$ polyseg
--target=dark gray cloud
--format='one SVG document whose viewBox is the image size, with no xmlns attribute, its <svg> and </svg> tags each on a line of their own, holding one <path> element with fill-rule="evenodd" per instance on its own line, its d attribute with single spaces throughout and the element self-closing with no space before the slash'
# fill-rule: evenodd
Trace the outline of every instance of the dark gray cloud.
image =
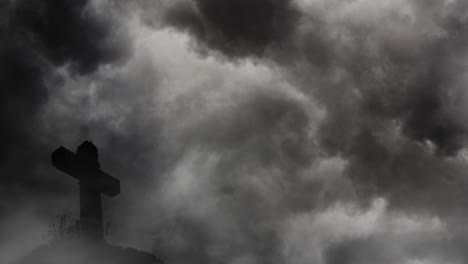
<svg viewBox="0 0 468 264">
<path fill-rule="evenodd" d="M 32 153 L 49 153 L 56 143 L 72 148 L 87 136 L 99 146 L 102 166 L 122 180 L 123 194 L 105 203 L 106 215 L 114 221 L 113 242 L 151 250 L 167 258 L 170 263 L 337 263 L 458 263 L 467 259 L 462 249 L 467 237 L 460 229 L 466 216 L 466 117 L 466 14 L 468 7 L 463 1 L 380 0 L 330 1 L 237 1 L 181 0 L 177 1 L 137 1 L 130 3 L 104 1 L 68 3 L 12 1 L 6 5 L 2 33 L 17 27 L 13 40 L 6 40 L 2 54 L 12 67 L 3 66 L 10 77 L 1 83 L 25 83 L 19 88 L 6 92 L 13 104 L 4 108 L 21 114 L 7 131 L 12 147 L 5 153 L 27 153 L 17 145 L 47 145 Z M 46 196 L 54 191 L 43 187 L 45 180 L 27 176 L 33 183 L 7 178 L 21 189 L 42 190 Z M 53 184 L 51 179 L 49 187 L 69 198 L 71 185 Z M 41 139 L 37 140 L 30 135 L 31 121 L 35 119 Z M 100 5 L 117 8 L 120 16 L 105 15 Z M 48 173 L 52 170 L 35 167 L 36 172 Z M 131 36 L 128 42 L 118 35 Z M 10 170 L 16 165 L 9 158 Z M 52 179 L 64 176 L 52 173 Z"/>
<path fill-rule="evenodd" d="M 278 28 L 271 28 L 272 22 L 261 15 L 272 6 L 264 2 L 254 19 L 239 19 L 258 9 L 240 3 L 233 8 L 223 4 L 229 15 L 210 1 L 178 1 L 164 15 L 163 23 L 187 33 L 194 38 L 202 54 L 211 54 L 222 61 L 249 58 L 257 62 L 272 63 L 283 68 L 285 77 L 326 111 L 313 143 L 292 147 L 295 151 L 305 148 L 306 164 L 315 162 L 314 155 L 342 157 L 347 163 L 342 174 L 350 178 L 359 200 L 367 204 L 372 197 L 384 197 L 390 201 L 389 208 L 406 210 L 413 212 L 438 214 L 445 217 L 454 214 L 466 214 L 462 207 L 466 185 L 463 174 L 466 141 L 465 108 L 465 67 L 463 61 L 466 56 L 466 4 L 461 1 L 423 3 L 419 1 L 398 1 L 393 3 L 362 1 L 290 1 L 277 13 L 290 18 Z M 256 150 L 242 152 L 245 157 L 266 145 L 275 145 L 277 139 L 266 136 L 272 131 L 280 131 L 276 125 L 267 129 L 267 134 L 254 127 L 246 131 L 255 135 L 256 130 L 268 143 L 257 145 L 246 143 Z M 287 171 L 285 162 L 275 160 L 273 167 L 281 171 L 291 187 L 305 183 L 295 182 L 297 171 Z M 279 117 L 289 110 L 275 107 L 280 113 L 262 116 L 263 123 L 281 124 Z M 256 103 L 254 108 L 238 107 L 240 113 L 252 116 L 262 112 L 263 104 Z M 242 122 L 221 120 L 216 131 L 223 131 L 223 121 L 235 124 L 228 132 L 219 132 L 226 136 L 242 126 Z M 300 189 L 300 200 L 313 200 L 314 186 Z M 284 198 L 292 213 L 300 202 L 290 197 Z M 259 24 L 271 35 L 255 34 L 258 38 L 251 36 Z M 266 167 L 260 156 L 249 159 L 258 167 Z M 243 166 L 234 161 L 222 174 Z M 229 20 L 238 9 L 245 8 L 238 20 Z M 250 94 L 261 101 L 275 94 Z M 224 145 L 216 142 L 216 136 L 210 136 L 209 144 Z M 275 149 L 271 153 L 278 155 L 282 151 Z M 242 139 L 250 138 L 241 131 Z M 308 142 L 304 138 L 298 137 L 299 142 Z M 296 126 L 289 124 L 290 133 Z M 282 32 L 282 37 L 276 37 L 276 32 Z M 401 262 L 400 256 L 397 257 L 392 261 Z M 294 164 L 294 168 L 299 169 L 302 165 Z M 383 262 L 386 257 L 375 257 Z M 268 100 L 270 107 L 276 105 Z M 363 258 L 371 257 L 363 253 Z M 213 53 L 206 52 L 210 47 Z"/>
<path fill-rule="evenodd" d="M 1 122 L 5 125 L 1 137 L 6 139 L 6 145 L 1 149 L 2 164 L 5 170 L 11 173 L 15 173 L 15 167 L 19 170 L 28 168 L 23 164 L 28 161 L 33 162 L 37 161 L 36 151 L 43 147 L 36 138 L 35 128 L 41 125 L 37 123 L 37 113 L 40 107 L 48 98 L 48 91 L 46 83 L 52 78 L 52 68 L 68 65 L 75 74 L 86 74 L 95 70 L 100 65 L 113 62 L 124 57 L 128 50 L 124 36 L 115 37 L 111 31 L 112 23 L 111 19 L 97 17 L 88 1 L 75 1 L 71 3 L 60 1 L 3 1 L 1 8 L 2 18 L 0 51 L 2 76 L 0 80 L 2 85 L 1 108 Z M 19 179 L 15 177 L 4 177 L 5 184 L 11 180 L 14 185 Z M 32 172 L 16 173 L 28 177 Z M 28 181 L 36 181 L 29 178 Z"/>
<path fill-rule="evenodd" d="M 318 146 L 329 155 L 342 155 L 351 161 L 349 175 L 375 194 L 388 194 L 401 191 L 402 187 L 414 182 L 414 187 L 408 187 L 409 196 L 415 187 L 423 183 L 433 187 L 446 186 L 435 173 L 427 173 L 431 168 L 414 167 L 420 160 L 433 159 L 433 164 L 444 168 L 446 156 L 453 156 L 466 146 L 466 127 L 462 117 L 465 102 L 463 88 L 465 66 L 459 60 L 465 54 L 466 32 L 465 3 L 459 2 L 422 4 L 417 1 L 403 1 L 392 4 L 380 2 L 373 4 L 364 1 L 342 2 L 336 1 L 329 5 L 321 1 L 282 1 L 277 5 L 261 1 L 250 4 L 242 2 L 216 3 L 209 1 L 179 1 L 169 7 L 162 22 L 178 29 L 185 30 L 202 46 L 210 48 L 232 59 L 250 57 L 275 62 L 284 67 L 294 82 L 326 108 L 327 116 L 320 127 Z M 401 134 L 401 142 L 387 142 L 392 133 Z M 264 117 L 265 122 L 276 122 L 274 116 Z M 459 173 L 447 172 L 452 177 L 461 180 Z M 275 23 L 276 16 L 284 18 L 279 25 Z M 257 110 L 261 112 L 262 104 L 256 104 Z M 240 11 L 243 16 L 230 17 Z M 401 144 L 400 150 L 390 144 Z M 407 173 L 414 175 L 405 180 Z M 434 145 L 434 151 L 427 148 Z M 276 37 L 280 31 L 281 38 Z M 403 166 L 407 169 L 396 168 Z"/>
<path fill-rule="evenodd" d="M 268 0 L 250 1 L 246 0 L 236 1 L 226 1 L 222 2 L 210 0 L 199 0 L 195 1 L 178 1 L 169 7 L 163 18 L 164 22 L 179 29 L 186 31 L 193 35 L 197 43 L 197 47 L 202 53 L 219 52 L 233 58 L 251 56 L 263 56 L 272 45 L 279 46 L 291 36 L 291 32 L 294 28 L 298 13 L 294 8 L 289 0 L 282 0 L 276 1 Z"/>
<path fill-rule="evenodd" d="M 231 1 L 220 3 L 216 1 L 179 1 L 170 6 L 164 16 L 163 23 L 188 32 L 196 39 L 199 46 L 220 52 L 231 58 L 251 56 L 275 59 L 286 65 L 304 62 L 299 70 L 302 75 L 311 75 L 310 71 L 330 74 L 338 67 L 350 75 L 340 86 L 354 86 L 363 93 L 359 103 L 365 112 L 374 116 L 401 120 L 405 135 L 419 141 L 429 140 L 436 144 L 442 154 L 453 154 L 464 145 L 466 130 L 458 121 L 453 119 L 447 107 L 448 93 L 452 88 L 450 83 L 455 72 L 463 71 L 460 65 L 455 65 L 456 56 L 464 51 L 466 24 L 462 10 L 466 9 L 463 3 L 456 2 L 449 4 L 435 3 L 425 6 L 416 1 L 401 2 L 400 7 L 378 3 L 371 7 L 368 22 L 364 11 L 357 10 L 360 5 L 366 11 L 365 2 L 342 3 L 336 2 L 335 7 L 325 8 L 320 1 L 309 5 L 307 1 Z M 322 87 L 319 96 L 331 96 L 329 91 L 322 91 L 330 87 Z M 329 86 L 329 83 L 322 84 L 317 80 L 312 86 Z M 436 12 L 440 9 L 446 10 L 446 14 Z M 334 96 L 330 103 L 335 104 Z"/>
<path fill-rule="evenodd" d="M 125 36 L 114 35 L 119 29 L 112 18 L 98 16 L 89 1 L 81 0 L 70 3 L 59 1 L 51 0 L 47 1 L 11 1 L 7 15 L 7 27 L 9 32 L 14 39 L 39 53 L 38 56 L 43 56 L 55 65 L 71 64 L 78 72 L 83 73 L 93 71 L 101 64 L 109 63 L 122 58 L 129 50 Z"/>
</svg>

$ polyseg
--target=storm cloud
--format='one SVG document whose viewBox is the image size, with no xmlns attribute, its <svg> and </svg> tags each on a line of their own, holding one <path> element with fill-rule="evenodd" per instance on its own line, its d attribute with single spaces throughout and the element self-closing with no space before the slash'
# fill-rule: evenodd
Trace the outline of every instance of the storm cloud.
<svg viewBox="0 0 468 264">
<path fill-rule="evenodd" d="M 222 2 L 209 0 L 202 0 L 198 1 L 176 1 L 168 7 L 167 11 L 163 16 L 164 22 L 179 29 L 189 32 L 195 37 L 199 52 L 208 53 L 212 50 L 220 52 L 231 57 L 260 56 L 264 55 L 268 48 L 273 45 L 280 45 L 289 38 L 299 13 L 293 7 L 291 2 L 287 0 L 274 1 L 270 0 L 249 1 L 245 0 L 237 1 L 226 1 Z"/>
<path fill-rule="evenodd" d="M 35 124 L 38 109 L 48 98 L 48 91 L 47 82 L 61 82 L 53 79 L 53 67 L 69 67 L 74 75 L 87 74 L 95 70 L 99 65 L 112 62 L 123 57 L 129 50 L 125 43 L 125 36 L 115 36 L 110 33 L 111 18 L 102 19 L 97 16 L 87 1 L 75 1 L 71 3 L 60 1 L 3 1 L 1 8 L 2 17 L 0 55 L 2 59 L 1 68 L 2 100 L 0 104 L 2 109 L 1 122 L 6 125 L 2 131 L 2 138 L 7 139 L 6 144 L 2 149 L 2 160 L 10 160 L 5 165 L 7 166 L 13 162 L 18 165 L 27 160 L 29 154 L 37 141 L 33 132 L 35 126 L 41 124 Z M 8 181 L 9 177 L 2 179 Z"/>
<path fill-rule="evenodd" d="M 150 251 L 172 263 L 323 263 L 329 264 L 362 263 L 464 263 L 468 259 L 463 249 L 468 236 L 463 224 L 466 220 L 467 162 L 466 77 L 468 4 L 463 1 L 367 0 L 342 1 L 300 0 L 216 1 L 212 0 L 136 1 L 126 3 L 105 1 L 10 1 L 2 5 L 2 85 L 13 88 L 2 90 L 2 122 L 10 124 L 2 136 L 8 139 L 2 165 L 12 175 L 2 180 L 8 186 L 15 185 L 27 198 L 39 197 L 36 204 L 3 209 L 8 216 L 3 227 L 10 226 L 21 213 L 53 201 L 58 207 L 36 218 L 43 226 L 54 212 L 67 211 L 73 196 L 73 183 L 50 168 L 45 157 L 59 144 L 72 148 L 86 138 L 98 145 L 102 167 L 122 180 L 122 195 L 105 201 L 106 215 L 114 224 L 108 240 L 119 245 L 129 245 Z M 23 157 L 16 153 L 30 153 L 34 153 L 31 163 L 38 165 L 18 178 L 13 173 Z"/>
</svg>

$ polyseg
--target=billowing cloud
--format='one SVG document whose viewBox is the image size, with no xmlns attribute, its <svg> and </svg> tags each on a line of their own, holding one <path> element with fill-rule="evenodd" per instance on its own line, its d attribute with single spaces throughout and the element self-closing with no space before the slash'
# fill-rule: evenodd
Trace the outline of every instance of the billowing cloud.
<svg viewBox="0 0 468 264">
<path fill-rule="evenodd" d="M 47 80 L 51 79 L 52 67 L 68 65 L 73 70 L 73 74 L 86 74 L 95 70 L 99 65 L 113 62 L 124 57 L 128 50 L 125 34 L 114 34 L 113 30 L 119 30 L 118 23 L 111 30 L 112 18 L 99 18 L 97 12 L 99 11 L 86 1 L 76 1 L 72 3 L 50 0 L 52 1 L 3 1 L 1 8 L 2 20 L 0 35 L 1 77 L 0 81 L 2 88 L 0 121 L 5 125 L 1 135 L 6 143 L 1 152 L 1 159 L 4 170 L 14 172 L 14 164 L 21 169 L 18 165 L 23 164 L 28 160 L 34 163 L 34 149 L 38 147 L 36 137 L 33 130 L 38 126 L 36 116 L 39 108 L 48 98 Z M 14 178 L 12 185 L 16 183 L 17 177 L 7 177 L 2 179 L 6 185 Z M 17 172 L 27 178 L 31 175 L 31 171 Z"/>
<path fill-rule="evenodd" d="M 71 4 L 47 2 L 9 1 L 2 10 L 8 22 L 2 24 L 3 33 L 17 26 L 16 36 L 2 44 L 2 71 L 9 73 L 5 83 L 22 85 L 10 90 L 3 106 L 19 115 L 6 115 L 8 146 L 7 171 L 14 171 L 20 160 L 11 153 L 28 153 L 23 146 L 36 145 L 32 159 L 37 165 L 23 175 L 32 182 L 6 178 L 28 197 L 42 197 L 33 204 L 41 209 L 47 201 L 56 204 L 56 211 L 69 210 L 74 181 L 54 172 L 44 157 L 59 144 L 72 148 L 87 138 L 98 144 L 102 168 L 122 180 L 122 195 L 105 202 L 105 215 L 114 223 L 108 240 L 121 245 L 130 245 L 153 252 L 171 263 L 327 263 L 465 263 L 468 256 L 462 250 L 468 236 L 463 227 L 468 215 L 466 209 L 466 94 L 465 90 L 466 28 L 468 5 L 461 1 L 377 0 L 332 1 L 310 0 L 272 1 L 223 1 L 195 0 L 122 2 L 98 0 Z M 40 223 L 55 211 L 49 209 L 42 212 Z"/>
</svg>

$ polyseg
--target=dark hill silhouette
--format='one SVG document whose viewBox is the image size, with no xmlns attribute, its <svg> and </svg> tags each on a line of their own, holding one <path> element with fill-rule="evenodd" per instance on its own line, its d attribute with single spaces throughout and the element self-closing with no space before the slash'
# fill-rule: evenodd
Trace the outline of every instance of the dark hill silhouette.
<svg viewBox="0 0 468 264">
<path fill-rule="evenodd" d="M 76 239 L 74 240 L 66 240 L 54 242 L 47 245 L 40 246 L 26 256 L 15 262 L 12 264 L 156 264 L 163 263 L 162 261 L 151 254 L 128 247 L 126 248 L 115 246 L 105 243 L 89 243 Z"/>
</svg>

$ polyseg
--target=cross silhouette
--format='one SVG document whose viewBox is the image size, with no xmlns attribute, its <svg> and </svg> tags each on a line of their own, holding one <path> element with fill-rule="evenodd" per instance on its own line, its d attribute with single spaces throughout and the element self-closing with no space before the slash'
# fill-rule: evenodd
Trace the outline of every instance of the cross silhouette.
<svg viewBox="0 0 468 264">
<path fill-rule="evenodd" d="M 77 149 L 76 154 L 62 146 L 57 149 L 52 153 L 51 160 L 54 167 L 79 180 L 80 192 L 80 229 L 83 236 L 88 239 L 99 241 L 103 241 L 103 230 L 101 192 L 110 197 L 114 197 L 120 193 L 120 181 L 101 170 L 98 160 L 98 152 L 96 147 L 91 141 L 84 141 Z"/>
</svg>

